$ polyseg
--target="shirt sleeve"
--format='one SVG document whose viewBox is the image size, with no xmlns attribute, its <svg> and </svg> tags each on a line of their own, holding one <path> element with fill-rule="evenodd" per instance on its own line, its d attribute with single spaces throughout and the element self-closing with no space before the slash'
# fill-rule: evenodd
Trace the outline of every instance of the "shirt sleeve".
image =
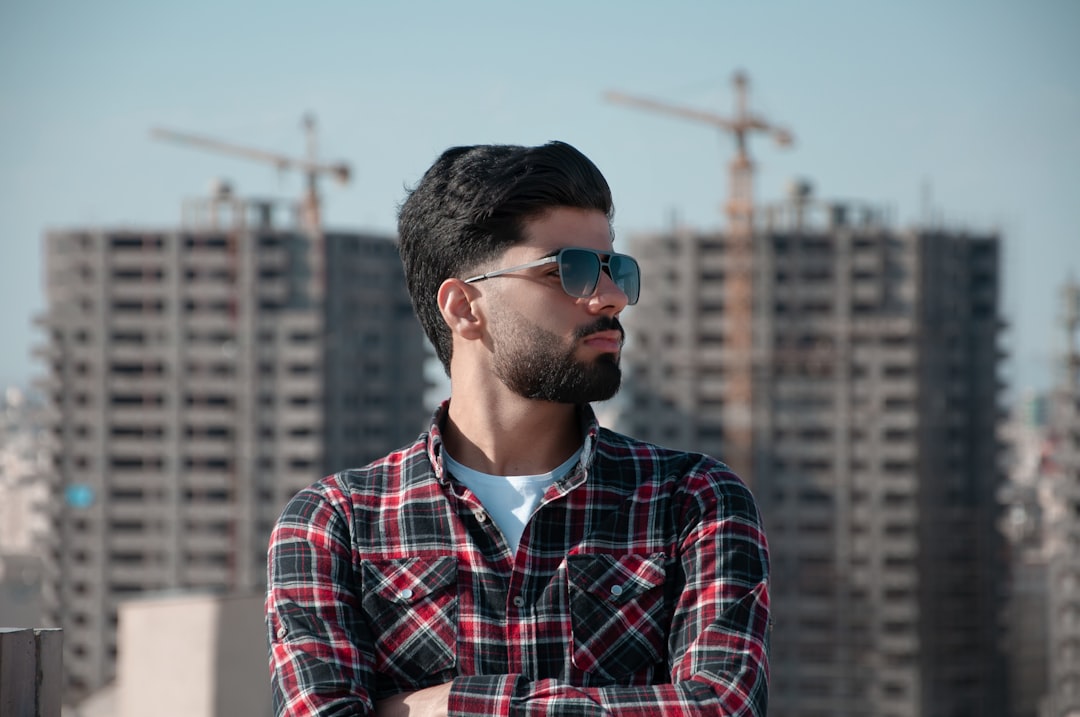
<svg viewBox="0 0 1080 717">
<path fill-rule="evenodd" d="M 354 585 L 348 522 L 338 502 L 327 499 L 325 484 L 299 492 L 286 506 L 272 533 L 268 557 L 268 589 L 266 611 L 270 650 L 269 655 L 274 708 L 276 716 L 328 716 L 373 714 L 373 697 L 370 693 L 372 656 L 362 646 L 369 643 L 359 635 L 359 602 L 349 586 Z"/>
<path fill-rule="evenodd" d="M 768 576 L 769 564 L 767 541 L 750 491 L 728 473 L 719 483 L 695 496 L 681 539 L 678 563 L 684 585 L 676 603 L 668 639 L 670 683 L 643 687 L 578 687 L 554 680 L 530 681 L 519 675 L 462 677 L 454 680 L 449 703 L 450 715 L 564 716 L 606 715 L 629 717 L 720 715 L 735 717 L 764 717 L 767 711 L 769 612 Z"/>
</svg>

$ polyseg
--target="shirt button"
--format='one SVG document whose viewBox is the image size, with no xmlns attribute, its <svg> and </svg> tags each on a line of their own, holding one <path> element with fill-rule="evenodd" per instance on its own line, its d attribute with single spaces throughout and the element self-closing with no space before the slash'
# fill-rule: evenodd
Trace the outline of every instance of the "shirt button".
<svg viewBox="0 0 1080 717">
<path fill-rule="evenodd" d="M 487 520 L 487 515 L 484 511 L 480 510 L 475 512 L 474 515 L 478 522 L 483 523 Z"/>
<path fill-rule="evenodd" d="M 612 596 L 619 597 L 623 592 L 623 586 L 619 585 L 612 586 L 610 591 Z"/>
<path fill-rule="evenodd" d="M 412 589 L 406 588 L 400 592 L 400 596 L 404 599 L 410 599 L 414 594 Z"/>
<path fill-rule="evenodd" d="M 519 608 L 523 607 L 525 604 L 524 598 L 519 595 L 514 597 L 512 601 L 515 606 Z"/>
<path fill-rule="evenodd" d="M 276 635 L 279 639 L 283 639 L 288 633 L 287 627 L 281 626 L 276 630 Z"/>
</svg>

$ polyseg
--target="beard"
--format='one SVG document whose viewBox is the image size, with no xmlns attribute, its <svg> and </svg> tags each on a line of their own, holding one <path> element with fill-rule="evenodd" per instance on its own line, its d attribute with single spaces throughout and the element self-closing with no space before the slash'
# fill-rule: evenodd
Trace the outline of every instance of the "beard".
<svg viewBox="0 0 1080 717">
<path fill-rule="evenodd" d="M 507 323 L 509 327 L 504 336 L 496 338 L 493 366 L 494 373 L 509 389 L 526 398 L 561 403 L 578 404 L 607 400 L 616 394 L 621 384 L 621 373 L 618 354 L 605 353 L 588 362 L 577 359 L 574 355 L 578 340 L 599 331 L 615 330 L 624 333 L 619 321 L 612 317 L 603 317 L 590 325 L 579 328 L 569 346 L 557 335 L 528 322 L 519 315 Z"/>
</svg>

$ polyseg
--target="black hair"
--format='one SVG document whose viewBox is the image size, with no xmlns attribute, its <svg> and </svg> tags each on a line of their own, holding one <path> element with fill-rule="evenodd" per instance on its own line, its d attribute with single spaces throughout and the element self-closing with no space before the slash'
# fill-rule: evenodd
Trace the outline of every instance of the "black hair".
<svg viewBox="0 0 1080 717">
<path fill-rule="evenodd" d="M 462 277 L 524 239 L 524 223 L 556 207 L 596 209 L 612 220 L 613 206 L 610 188 L 600 171 L 585 155 L 568 144 L 556 141 L 537 147 L 506 145 L 481 145 L 450 148 L 440 156 L 402 203 L 398 216 L 399 248 L 413 308 L 448 375 L 452 350 L 451 333 L 437 305 L 437 292 L 442 282 L 451 277 Z"/>
</svg>

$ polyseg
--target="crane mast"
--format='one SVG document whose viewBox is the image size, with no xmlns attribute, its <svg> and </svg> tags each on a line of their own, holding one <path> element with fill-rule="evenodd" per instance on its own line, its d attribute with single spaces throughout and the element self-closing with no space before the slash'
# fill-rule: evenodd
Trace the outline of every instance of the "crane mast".
<svg viewBox="0 0 1080 717">
<path fill-rule="evenodd" d="M 753 402 L 753 218 L 754 210 L 753 183 L 754 165 L 748 150 L 749 135 L 754 132 L 767 133 L 782 147 L 793 143 L 792 133 L 752 113 L 748 105 L 748 77 L 741 71 L 734 74 L 735 104 L 734 115 L 726 117 L 710 112 L 675 105 L 662 101 L 609 91 L 605 98 L 613 102 L 710 125 L 734 136 L 736 152 L 729 165 L 729 194 L 723 205 L 728 224 L 728 270 L 725 277 L 725 313 L 728 317 L 725 341 L 730 350 L 730 362 L 725 368 L 726 381 L 725 412 L 723 426 L 725 457 L 748 481 L 752 479 L 754 458 L 752 410 Z"/>
</svg>

